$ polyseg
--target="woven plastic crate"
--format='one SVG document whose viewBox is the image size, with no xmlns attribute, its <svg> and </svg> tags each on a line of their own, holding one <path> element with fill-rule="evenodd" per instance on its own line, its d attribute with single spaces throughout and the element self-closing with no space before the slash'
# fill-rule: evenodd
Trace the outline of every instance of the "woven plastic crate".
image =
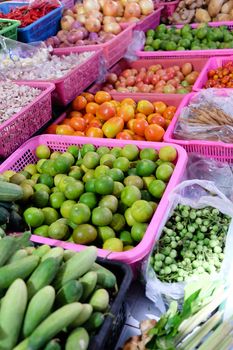
<svg viewBox="0 0 233 350">
<path fill-rule="evenodd" d="M 18 40 L 27 43 L 46 40 L 48 37 L 56 35 L 59 29 L 61 16 L 62 16 L 62 11 L 63 7 L 62 6 L 53 10 L 46 15 L 24 28 L 18 28 Z M 29 3 L 21 2 L 5 2 L 0 4 L 0 11 L 5 14 L 9 12 L 13 8 L 27 5 Z"/>
<path fill-rule="evenodd" d="M 222 161 L 233 163 L 233 144 L 227 144 L 220 141 L 216 142 L 212 141 L 190 140 L 182 140 L 174 139 L 173 134 L 180 114 L 182 109 L 186 106 L 188 106 L 190 101 L 192 97 L 196 95 L 196 93 L 191 93 L 184 98 L 176 112 L 164 136 L 164 141 L 182 146 L 188 153 L 196 153 L 202 155 L 206 157 L 211 158 Z"/>
<path fill-rule="evenodd" d="M 127 50 L 128 46 L 131 42 L 134 25 L 131 25 L 123 30 L 119 34 L 109 41 L 103 44 L 93 45 L 87 45 L 85 46 L 86 50 L 95 51 L 102 49 L 104 59 L 106 63 L 106 68 L 110 68 L 112 66 L 122 58 Z M 69 47 L 65 48 L 54 49 L 54 53 L 62 53 L 79 52 L 80 47 L 76 46 L 78 47 L 67 48 Z"/>
<path fill-rule="evenodd" d="M 98 78 L 100 67 L 102 55 L 102 51 L 100 49 L 96 51 L 92 51 L 92 55 L 86 61 L 81 64 L 79 64 L 75 67 L 68 73 L 64 76 L 60 78 L 47 81 L 55 84 L 55 89 L 52 94 L 52 101 L 56 104 L 60 105 L 65 106 L 70 103 L 73 99 L 89 86 Z M 75 50 L 75 53 L 79 53 L 89 51 L 91 51 L 87 46 L 81 47 Z M 57 56 L 68 55 L 72 52 L 72 50 L 68 53 L 60 52 L 57 49 L 56 54 Z M 34 81 L 35 83 L 38 81 Z"/>
<path fill-rule="evenodd" d="M 132 281 L 132 273 L 130 268 L 125 264 L 115 261 L 110 261 L 98 258 L 97 262 L 114 273 L 117 279 L 119 290 L 112 304 L 110 309 L 109 314 L 106 318 L 97 335 L 92 338 L 89 345 L 88 350 L 107 350 L 114 349 L 123 327 L 126 320 L 126 309 L 125 300 L 126 294 Z"/>
<path fill-rule="evenodd" d="M 136 61 L 130 62 L 124 59 L 120 61 L 109 70 L 110 73 L 114 73 L 118 75 L 125 69 L 132 68 L 139 69 L 143 67 L 147 68 L 152 65 L 157 64 L 161 64 L 165 68 L 171 67 L 172 65 L 176 65 L 181 66 L 186 63 L 187 63 L 187 59 L 167 59 L 159 60 L 155 58 L 149 59 L 140 59 Z M 185 94 L 178 94 L 148 93 L 122 93 L 118 92 L 110 91 L 110 93 L 114 99 L 121 97 L 127 94 L 127 97 L 135 98 L 136 95 L 142 99 L 147 99 L 153 96 L 153 101 L 163 99 L 163 97 L 167 95 L 176 101 L 180 102 L 184 98 Z M 207 58 L 193 58 L 188 61 L 193 65 L 194 70 L 201 72 L 207 61 Z M 95 93 L 102 88 L 104 84 L 95 84 L 89 88 L 89 92 Z M 195 91 L 194 88 L 193 86 L 193 91 Z"/>
<path fill-rule="evenodd" d="M 233 49 L 212 49 L 208 50 L 200 50 L 168 51 L 137 51 L 137 56 L 141 58 L 147 59 L 156 58 L 162 59 L 167 58 L 184 58 L 188 59 L 195 58 L 208 58 L 218 56 L 222 56 L 233 55 Z M 226 25 L 231 31 L 233 28 L 233 22 L 211 22 L 207 24 L 212 27 L 218 27 L 221 25 Z M 196 28 L 201 24 L 196 23 L 191 25 L 192 28 Z M 174 27 L 178 28 L 182 28 L 184 26 L 182 25 L 177 25 Z M 153 29 L 156 27 L 154 26 L 153 26 L 149 29 Z"/>
<path fill-rule="evenodd" d="M 161 19 L 168 19 L 168 17 L 172 16 L 175 11 L 177 6 L 178 6 L 179 2 L 179 0 L 175 0 L 177 1 L 165 2 L 161 2 L 156 5 L 156 7 L 160 8 L 163 7 L 161 14 Z"/>
<path fill-rule="evenodd" d="M 123 252 L 110 252 L 102 249 L 98 249 L 98 255 L 99 257 L 122 261 L 131 265 L 135 268 L 138 263 L 148 254 L 154 243 L 161 219 L 163 216 L 168 204 L 168 196 L 170 192 L 180 181 L 184 173 L 187 161 L 187 155 L 184 149 L 180 146 L 174 145 L 177 151 L 178 155 L 174 171 L 161 200 L 153 216 L 143 239 L 136 247 L 131 250 Z M 128 144 L 130 143 L 128 141 L 121 140 L 99 139 L 84 137 L 61 136 L 55 135 L 43 135 L 32 138 L 23 145 L 0 166 L 0 173 L 8 169 L 19 171 L 28 164 L 36 162 L 35 150 L 38 145 L 42 144 L 46 144 L 54 151 L 64 151 L 71 145 L 75 144 L 79 146 L 90 143 L 98 147 L 100 146 L 115 147 L 122 147 Z M 43 237 L 36 235 L 32 235 L 32 241 L 42 244 L 48 244 L 54 246 L 60 246 L 64 248 L 76 251 L 82 251 L 86 246 Z M 163 143 L 130 141 L 131 144 L 135 144 L 141 149 L 148 147 L 150 147 L 158 150 L 168 144 Z"/>
<path fill-rule="evenodd" d="M 146 31 L 152 27 L 153 26 L 158 26 L 160 22 L 161 13 L 163 8 L 164 7 L 160 7 L 154 11 L 149 15 L 135 24 L 134 30 L 142 31 Z M 126 22 L 124 23 L 123 21 L 122 25 L 125 29 L 126 28 L 131 24 Z"/>
<path fill-rule="evenodd" d="M 0 35 L 4 36 L 5 37 L 9 38 L 13 40 L 17 40 L 17 28 L 20 24 L 20 21 L 4 19 L 0 19 L 0 23 L 5 23 L 3 22 L 11 23 L 11 25 L 1 30 L 0 31 Z"/>
<path fill-rule="evenodd" d="M 54 89 L 54 85 L 49 83 L 41 83 L 21 82 L 17 82 L 18 85 L 25 85 L 42 90 L 41 94 L 33 101 L 25 107 L 21 109 L 21 111 L 14 115 L 9 119 L 0 125 L 0 157 L 7 157 L 27 140 L 40 128 L 49 121 L 52 117 L 51 93 Z"/>
<path fill-rule="evenodd" d="M 195 83 L 193 89 L 194 91 L 198 91 L 203 88 L 208 79 L 208 71 L 214 69 L 214 70 L 220 67 L 221 67 L 228 62 L 233 62 L 233 56 L 226 56 L 224 57 L 216 57 L 210 58 L 207 62 L 198 78 Z"/>
</svg>

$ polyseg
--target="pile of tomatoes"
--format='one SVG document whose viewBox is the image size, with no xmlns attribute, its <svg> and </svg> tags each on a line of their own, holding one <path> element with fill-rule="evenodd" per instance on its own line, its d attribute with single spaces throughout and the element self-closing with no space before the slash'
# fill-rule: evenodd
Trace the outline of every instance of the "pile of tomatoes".
<svg viewBox="0 0 233 350">
<path fill-rule="evenodd" d="M 163 101 L 152 102 L 145 100 L 141 100 L 137 102 L 130 98 L 125 98 L 121 101 L 114 101 L 109 93 L 104 91 L 98 91 L 95 95 L 85 92 L 75 98 L 72 104 L 72 109 L 64 120 L 58 125 L 53 124 L 47 130 L 48 133 L 55 133 L 61 135 L 67 135 L 82 136 L 102 138 L 114 138 L 128 140 L 162 141 L 165 131 L 174 115 L 176 110 L 175 106 L 167 106 Z"/>
<path fill-rule="evenodd" d="M 208 71 L 208 79 L 204 87 L 207 88 L 233 88 L 233 62 L 231 61 L 223 65 L 223 66 L 216 69 L 212 69 Z"/>
</svg>

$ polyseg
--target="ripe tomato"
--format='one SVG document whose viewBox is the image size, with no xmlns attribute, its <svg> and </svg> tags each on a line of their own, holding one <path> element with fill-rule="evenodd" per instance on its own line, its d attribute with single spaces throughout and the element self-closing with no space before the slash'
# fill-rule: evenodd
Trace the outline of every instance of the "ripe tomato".
<svg viewBox="0 0 233 350">
<path fill-rule="evenodd" d="M 140 136 L 144 136 L 145 130 L 148 125 L 148 122 L 146 120 L 142 119 L 135 119 L 134 126 L 133 124 L 133 129 L 134 133 Z"/>
<path fill-rule="evenodd" d="M 162 139 L 164 135 L 165 131 L 164 130 L 161 126 L 154 124 L 150 124 L 150 125 L 146 127 L 145 132 L 145 137 L 147 141 L 162 141 Z"/>
<path fill-rule="evenodd" d="M 136 106 L 136 102 L 131 98 L 124 98 L 121 102 L 121 106 L 126 105 L 131 105 L 135 110 Z"/>
<path fill-rule="evenodd" d="M 54 124 L 50 125 L 46 130 L 46 133 L 49 134 L 56 134 L 56 130 L 57 126 L 56 124 Z"/>
<path fill-rule="evenodd" d="M 133 131 L 134 129 L 134 125 L 135 119 L 132 119 L 127 122 L 127 127 L 128 129 Z"/>
<path fill-rule="evenodd" d="M 152 103 L 146 100 L 140 100 L 137 105 L 137 111 L 140 113 L 142 113 L 146 115 L 146 116 L 154 112 L 154 107 Z"/>
<path fill-rule="evenodd" d="M 163 113 L 166 109 L 167 107 L 165 103 L 161 101 L 156 101 L 158 102 L 153 102 L 153 105 L 155 109 L 155 112 L 162 114 L 163 114 Z"/>
<path fill-rule="evenodd" d="M 96 113 L 97 118 L 98 118 L 105 121 L 115 116 L 116 112 L 116 109 L 111 103 L 107 102 L 103 102 L 99 107 L 98 111 Z"/>
<path fill-rule="evenodd" d="M 146 115 L 142 113 L 136 113 L 135 118 L 138 119 L 142 119 L 146 120 Z"/>
<path fill-rule="evenodd" d="M 80 136 L 85 137 L 86 136 L 84 132 L 80 131 L 75 131 L 72 136 Z"/>
<path fill-rule="evenodd" d="M 74 131 L 74 130 L 71 126 L 67 125 L 60 124 L 62 125 L 57 125 L 56 132 L 56 134 L 61 135 L 73 135 Z"/>
<path fill-rule="evenodd" d="M 69 115 L 69 118 L 76 117 L 82 117 L 82 113 L 77 111 L 71 111 Z"/>
<path fill-rule="evenodd" d="M 70 126 L 76 131 L 84 131 L 86 127 L 86 121 L 81 117 L 74 117 L 72 118 L 71 118 L 70 122 Z"/>
<path fill-rule="evenodd" d="M 153 113 L 155 114 L 150 114 L 152 115 L 148 116 L 148 119 L 147 119 L 150 125 L 151 124 L 155 124 L 159 125 L 164 128 L 166 124 L 165 122 L 165 118 L 164 118 L 158 113 Z"/>
<path fill-rule="evenodd" d="M 165 111 L 163 113 L 163 117 L 166 119 L 171 120 L 173 117 L 176 111 L 176 107 L 172 106 L 168 106 L 170 107 L 167 107 Z"/>
<path fill-rule="evenodd" d="M 72 104 L 72 108 L 77 111 L 79 111 L 85 108 L 87 104 L 87 101 L 85 97 L 80 95 L 81 96 L 77 96 L 73 101 Z"/>
<path fill-rule="evenodd" d="M 171 122 L 171 120 L 166 119 L 165 122 L 165 131 L 167 129 Z"/>
<path fill-rule="evenodd" d="M 89 127 L 94 127 L 102 129 L 100 128 L 102 128 L 102 124 L 100 120 L 97 118 L 93 118 L 89 124 Z"/>
<path fill-rule="evenodd" d="M 62 124 L 66 125 L 70 125 L 71 127 L 70 123 L 71 119 L 69 118 L 65 118 L 64 120 L 63 118 Z"/>
<path fill-rule="evenodd" d="M 145 137 L 137 135 L 134 135 L 134 140 L 143 141 L 145 141 Z"/>
<path fill-rule="evenodd" d="M 118 117 L 114 117 L 105 122 L 102 128 L 104 135 L 108 138 L 115 138 L 117 134 L 123 130 L 124 126 L 124 122 L 122 118 Z"/>
<path fill-rule="evenodd" d="M 110 94 L 108 92 L 104 91 L 99 91 L 95 94 L 94 99 L 95 97 L 95 102 L 99 104 L 101 104 L 105 102 L 111 101 L 111 99 L 112 99 Z"/>
<path fill-rule="evenodd" d="M 98 109 L 99 109 L 99 105 L 97 103 L 93 102 L 88 102 L 90 103 L 87 103 L 86 109 L 86 113 L 90 113 L 95 115 Z"/>
<path fill-rule="evenodd" d="M 81 96 L 84 96 L 86 98 L 87 102 L 93 102 L 94 100 L 94 95 L 88 92 L 85 92 L 81 93 Z"/>
<path fill-rule="evenodd" d="M 86 124 L 89 124 L 91 121 L 92 120 L 96 117 L 91 113 L 86 113 L 83 117 L 83 118 L 86 122 Z"/>
<path fill-rule="evenodd" d="M 91 127 L 87 129 L 86 134 L 87 137 L 102 138 L 103 138 L 103 131 L 99 128 L 93 127 Z"/>
<path fill-rule="evenodd" d="M 120 106 L 117 112 L 117 114 L 119 117 L 123 118 L 124 121 L 127 122 L 130 120 L 134 118 L 134 109 L 132 105 L 125 105 L 127 104 Z"/>
<path fill-rule="evenodd" d="M 127 132 L 123 131 L 121 132 L 116 135 L 116 139 L 128 140 L 132 140 L 134 139 L 132 135 L 131 135 Z"/>
</svg>

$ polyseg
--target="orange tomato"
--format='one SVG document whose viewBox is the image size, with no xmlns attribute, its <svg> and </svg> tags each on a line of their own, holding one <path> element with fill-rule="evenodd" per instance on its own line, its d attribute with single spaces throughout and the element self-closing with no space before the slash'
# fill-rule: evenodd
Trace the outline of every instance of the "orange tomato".
<svg viewBox="0 0 233 350">
<path fill-rule="evenodd" d="M 135 135 L 134 136 L 134 140 L 143 141 L 145 141 L 145 138 L 143 136 Z"/>
<path fill-rule="evenodd" d="M 162 113 L 166 110 L 167 106 L 164 102 L 160 101 L 156 101 L 158 102 L 153 102 L 153 107 L 154 105 L 155 112 L 162 114 L 164 114 Z"/>
<path fill-rule="evenodd" d="M 87 102 L 93 102 L 94 100 L 94 95 L 91 93 L 87 92 L 83 92 L 82 94 L 81 92 L 81 96 L 84 96 L 86 98 Z"/>
<path fill-rule="evenodd" d="M 71 111 L 69 115 L 69 118 L 76 117 L 82 117 L 82 113 L 77 111 Z"/>
<path fill-rule="evenodd" d="M 142 119 L 135 119 L 134 126 L 133 124 L 133 129 L 134 133 L 140 136 L 144 136 L 145 130 L 148 125 L 148 122 L 146 120 Z"/>
<path fill-rule="evenodd" d="M 164 128 L 166 124 L 165 121 L 165 119 L 158 113 L 153 113 L 155 114 L 150 114 L 152 115 L 148 116 L 148 119 L 147 119 L 150 125 L 151 124 L 155 124 L 159 125 Z"/>
<path fill-rule="evenodd" d="M 134 129 L 134 125 L 135 119 L 132 119 L 128 121 L 127 126 L 128 129 L 133 131 Z"/>
<path fill-rule="evenodd" d="M 97 110 L 99 109 L 99 105 L 97 103 L 93 102 L 89 102 L 88 104 L 87 102 L 86 109 L 86 113 L 96 114 Z"/>
<path fill-rule="evenodd" d="M 69 118 L 65 118 L 64 120 L 63 118 L 62 124 L 65 125 L 70 125 L 70 123 L 71 119 Z"/>
<path fill-rule="evenodd" d="M 92 121 L 90 120 L 94 120 L 92 119 L 96 117 L 91 113 L 86 113 L 83 117 L 83 118 L 86 122 L 86 124 L 88 124 Z"/>
<path fill-rule="evenodd" d="M 102 124 L 100 120 L 96 118 L 93 118 L 89 124 L 89 127 L 94 127 L 102 129 L 100 128 L 102 128 Z"/>
<path fill-rule="evenodd" d="M 165 129 L 167 129 L 171 122 L 171 120 L 166 119 L 165 122 Z"/>
<path fill-rule="evenodd" d="M 77 111 L 79 111 L 85 108 L 87 104 L 87 101 L 85 97 L 80 95 L 81 96 L 77 96 L 73 101 L 72 104 L 72 108 Z"/>
<path fill-rule="evenodd" d="M 84 131 L 86 127 L 86 121 L 81 117 L 74 117 L 72 118 L 71 118 L 70 122 L 70 126 L 76 131 Z"/>
<path fill-rule="evenodd" d="M 105 102 L 111 101 L 112 97 L 111 96 L 108 92 L 104 91 L 99 91 L 95 94 L 94 98 L 96 103 L 101 104 Z"/>
<path fill-rule="evenodd" d="M 84 132 L 80 131 L 75 131 L 72 136 L 80 136 L 85 137 L 86 136 Z"/>
<path fill-rule="evenodd" d="M 132 136 L 134 136 L 135 135 L 133 131 L 128 129 L 123 129 L 122 132 L 126 132 Z"/>
<path fill-rule="evenodd" d="M 103 136 L 103 131 L 99 128 L 93 127 L 91 127 L 87 129 L 86 134 L 87 137 L 102 138 L 103 138 L 104 134 Z"/>
<path fill-rule="evenodd" d="M 163 113 L 163 117 L 166 119 L 171 120 L 173 117 L 176 111 L 176 107 L 172 106 L 168 106 L 170 107 L 167 107 L 165 111 Z"/>
<path fill-rule="evenodd" d="M 132 140 L 134 139 L 133 136 L 128 133 L 128 132 L 123 131 L 121 132 L 116 135 L 116 139 L 127 140 Z"/>
<path fill-rule="evenodd" d="M 134 118 L 135 114 L 134 109 L 132 105 L 125 105 L 127 104 L 120 106 L 117 112 L 117 115 L 122 118 L 123 118 L 124 121 L 127 122 L 132 119 Z"/>
<path fill-rule="evenodd" d="M 114 117 L 105 122 L 102 128 L 104 135 L 108 138 L 115 138 L 117 134 L 123 130 L 124 126 L 124 121 L 122 118 L 118 117 Z"/>
<path fill-rule="evenodd" d="M 109 102 L 103 102 L 99 107 L 98 111 L 96 113 L 97 118 L 98 118 L 105 121 L 115 116 L 116 114 L 116 108 Z"/>
<path fill-rule="evenodd" d="M 124 98 L 121 102 L 122 107 L 124 105 L 131 105 L 135 110 L 136 106 L 136 102 L 131 98 Z"/>
<path fill-rule="evenodd" d="M 46 130 L 46 133 L 49 134 L 56 134 L 57 125 L 55 124 L 50 125 Z"/>
<path fill-rule="evenodd" d="M 120 102 L 115 100 L 112 100 L 108 102 L 111 104 L 116 108 L 121 106 Z"/>
<path fill-rule="evenodd" d="M 140 100 L 137 105 L 137 111 L 140 113 L 142 113 L 146 115 L 147 116 L 152 113 L 154 112 L 154 107 L 152 103 L 146 100 Z"/>
<path fill-rule="evenodd" d="M 57 125 L 56 132 L 56 134 L 61 135 L 73 135 L 74 131 L 74 130 L 71 126 L 67 125 L 63 125 L 63 124 L 61 125 Z"/>
<path fill-rule="evenodd" d="M 136 113 L 135 118 L 138 119 L 142 119 L 146 120 L 146 115 L 142 113 Z"/>
<path fill-rule="evenodd" d="M 162 141 L 165 132 L 164 129 L 162 127 L 156 124 L 150 124 L 150 125 L 146 127 L 145 132 L 145 137 L 147 141 Z"/>
</svg>

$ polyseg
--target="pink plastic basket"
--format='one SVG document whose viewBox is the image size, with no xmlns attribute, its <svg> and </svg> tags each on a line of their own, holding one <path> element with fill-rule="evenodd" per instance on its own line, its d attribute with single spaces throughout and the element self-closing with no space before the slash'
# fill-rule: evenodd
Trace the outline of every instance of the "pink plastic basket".
<svg viewBox="0 0 233 350">
<path fill-rule="evenodd" d="M 62 0 L 61 2 L 65 10 L 66 9 L 71 9 L 74 5 L 74 0 Z"/>
<path fill-rule="evenodd" d="M 95 51 L 99 51 L 99 49 L 102 49 L 104 58 L 106 62 L 106 67 L 109 68 L 112 66 L 122 58 L 127 50 L 128 46 L 131 42 L 134 25 L 134 24 L 125 29 L 115 37 L 111 40 L 103 44 L 95 45 L 87 45 L 85 46 L 86 50 Z M 79 52 L 80 46 L 79 47 L 65 48 L 54 49 L 54 54 L 58 53 L 63 54 L 61 53 Z"/>
<path fill-rule="evenodd" d="M 233 56 L 226 56 L 224 57 L 214 57 L 209 59 L 206 63 L 201 73 L 195 83 L 193 89 L 194 91 L 198 91 L 203 88 L 208 79 L 208 72 L 213 69 L 215 70 L 216 69 L 220 67 L 221 67 L 228 62 L 232 61 L 233 63 Z"/>
<path fill-rule="evenodd" d="M 175 145 L 178 155 L 175 168 L 172 176 L 168 184 L 165 192 L 149 225 L 143 239 L 136 247 L 129 251 L 123 252 L 114 252 L 110 254 L 108 250 L 98 249 L 98 256 L 122 261 L 131 265 L 141 261 L 149 252 L 153 246 L 161 220 L 168 206 L 168 196 L 170 192 L 180 181 L 184 173 L 187 161 L 187 155 L 185 151 L 182 147 Z M 36 162 L 35 150 L 38 145 L 45 144 L 55 151 L 65 151 L 68 146 L 75 144 L 79 146 L 89 143 L 96 145 L 94 146 L 123 147 L 130 142 L 119 140 L 100 139 L 71 137 L 67 136 L 45 135 L 32 138 L 23 145 L 0 166 L 0 173 L 8 169 L 19 171 L 23 169 L 27 164 Z M 32 241 L 43 244 L 48 244 L 54 246 L 59 246 L 68 249 L 79 251 L 83 250 L 85 246 L 52 239 L 34 235 L 32 235 Z M 167 144 L 161 143 L 131 141 L 130 143 L 135 144 L 141 149 L 147 147 L 151 147 L 158 150 Z"/>
<path fill-rule="evenodd" d="M 134 62 L 130 62 L 124 59 L 121 60 L 114 66 L 109 70 L 110 73 L 114 73 L 118 75 L 124 70 L 128 68 L 132 68 L 139 69 L 143 67 L 147 68 L 152 65 L 157 64 L 161 64 L 165 68 L 171 67 L 172 65 L 176 65 L 181 66 L 186 63 L 187 63 L 187 59 L 184 58 L 180 59 L 167 59 L 159 60 L 154 57 L 150 59 L 140 59 Z M 135 98 L 133 97 L 138 96 L 142 99 L 147 99 L 152 96 L 154 101 L 162 99 L 167 94 L 156 93 L 150 94 L 152 93 L 129 93 L 127 92 L 127 97 Z M 193 58 L 188 61 L 193 65 L 194 70 L 201 72 L 207 61 L 207 58 Z M 95 93 L 102 88 L 104 84 L 95 84 L 90 87 L 89 92 Z M 185 95 L 181 94 L 169 94 L 169 98 L 170 97 L 176 101 L 182 101 Z M 116 92 L 111 91 L 110 93 L 114 99 L 125 95 L 126 93 L 122 93 Z"/>
<path fill-rule="evenodd" d="M 168 17 L 172 16 L 175 11 L 177 6 L 178 6 L 179 2 L 179 0 L 175 0 L 177 1 L 165 2 L 161 2 L 155 6 L 159 7 L 163 7 L 161 15 L 161 18 L 166 20 Z"/>
<path fill-rule="evenodd" d="M 167 58 L 184 58 L 188 59 L 195 58 L 208 58 L 218 56 L 222 56 L 233 55 L 233 49 L 211 49 L 209 50 L 195 50 L 173 51 L 137 51 L 137 56 L 145 59 L 158 58 L 162 59 Z M 210 22 L 208 25 L 212 27 L 218 27 L 221 25 L 226 25 L 231 31 L 233 28 L 233 22 Z M 191 25 L 192 28 L 196 28 L 201 24 L 196 23 Z M 177 25 L 174 27 L 178 28 L 182 28 L 184 26 L 182 25 Z M 155 29 L 155 26 L 152 26 L 151 29 Z"/>
<path fill-rule="evenodd" d="M 222 161 L 233 163 L 233 144 L 227 144 L 220 141 L 218 142 L 211 141 L 191 140 L 179 140 L 173 138 L 173 133 L 175 129 L 178 119 L 182 109 L 186 106 L 188 106 L 190 101 L 197 93 L 191 93 L 184 98 L 176 112 L 164 136 L 164 141 L 182 146 L 189 153 L 197 153 L 209 158 L 213 158 L 217 160 Z"/>
<path fill-rule="evenodd" d="M 55 89 L 54 84 L 49 83 L 33 82 L 20 82 L 15 82 L 19 85 L 25 85 L 42 90 L 41 94 L 33 101 L 19 112 L 6 121 L 0 125 L 0 157 L 7 157 L 27 140 L 37 131 L 49 121 L 52 117 L 51 93 Z"/>
<path fill-rule="evenodd" d="M 160 22 L 161 13 L 163 9 L 163 7 L 160 7 L 157 9 L 152 13 L 146 17 L 135 24 L 134 30 L 142 31 L 146 31 L 152 27 L 158 26 Z M 131 24 L 126 22 L 124 23 L 122 23 L 123 28 L 126 28 Z"/>
</svg>

